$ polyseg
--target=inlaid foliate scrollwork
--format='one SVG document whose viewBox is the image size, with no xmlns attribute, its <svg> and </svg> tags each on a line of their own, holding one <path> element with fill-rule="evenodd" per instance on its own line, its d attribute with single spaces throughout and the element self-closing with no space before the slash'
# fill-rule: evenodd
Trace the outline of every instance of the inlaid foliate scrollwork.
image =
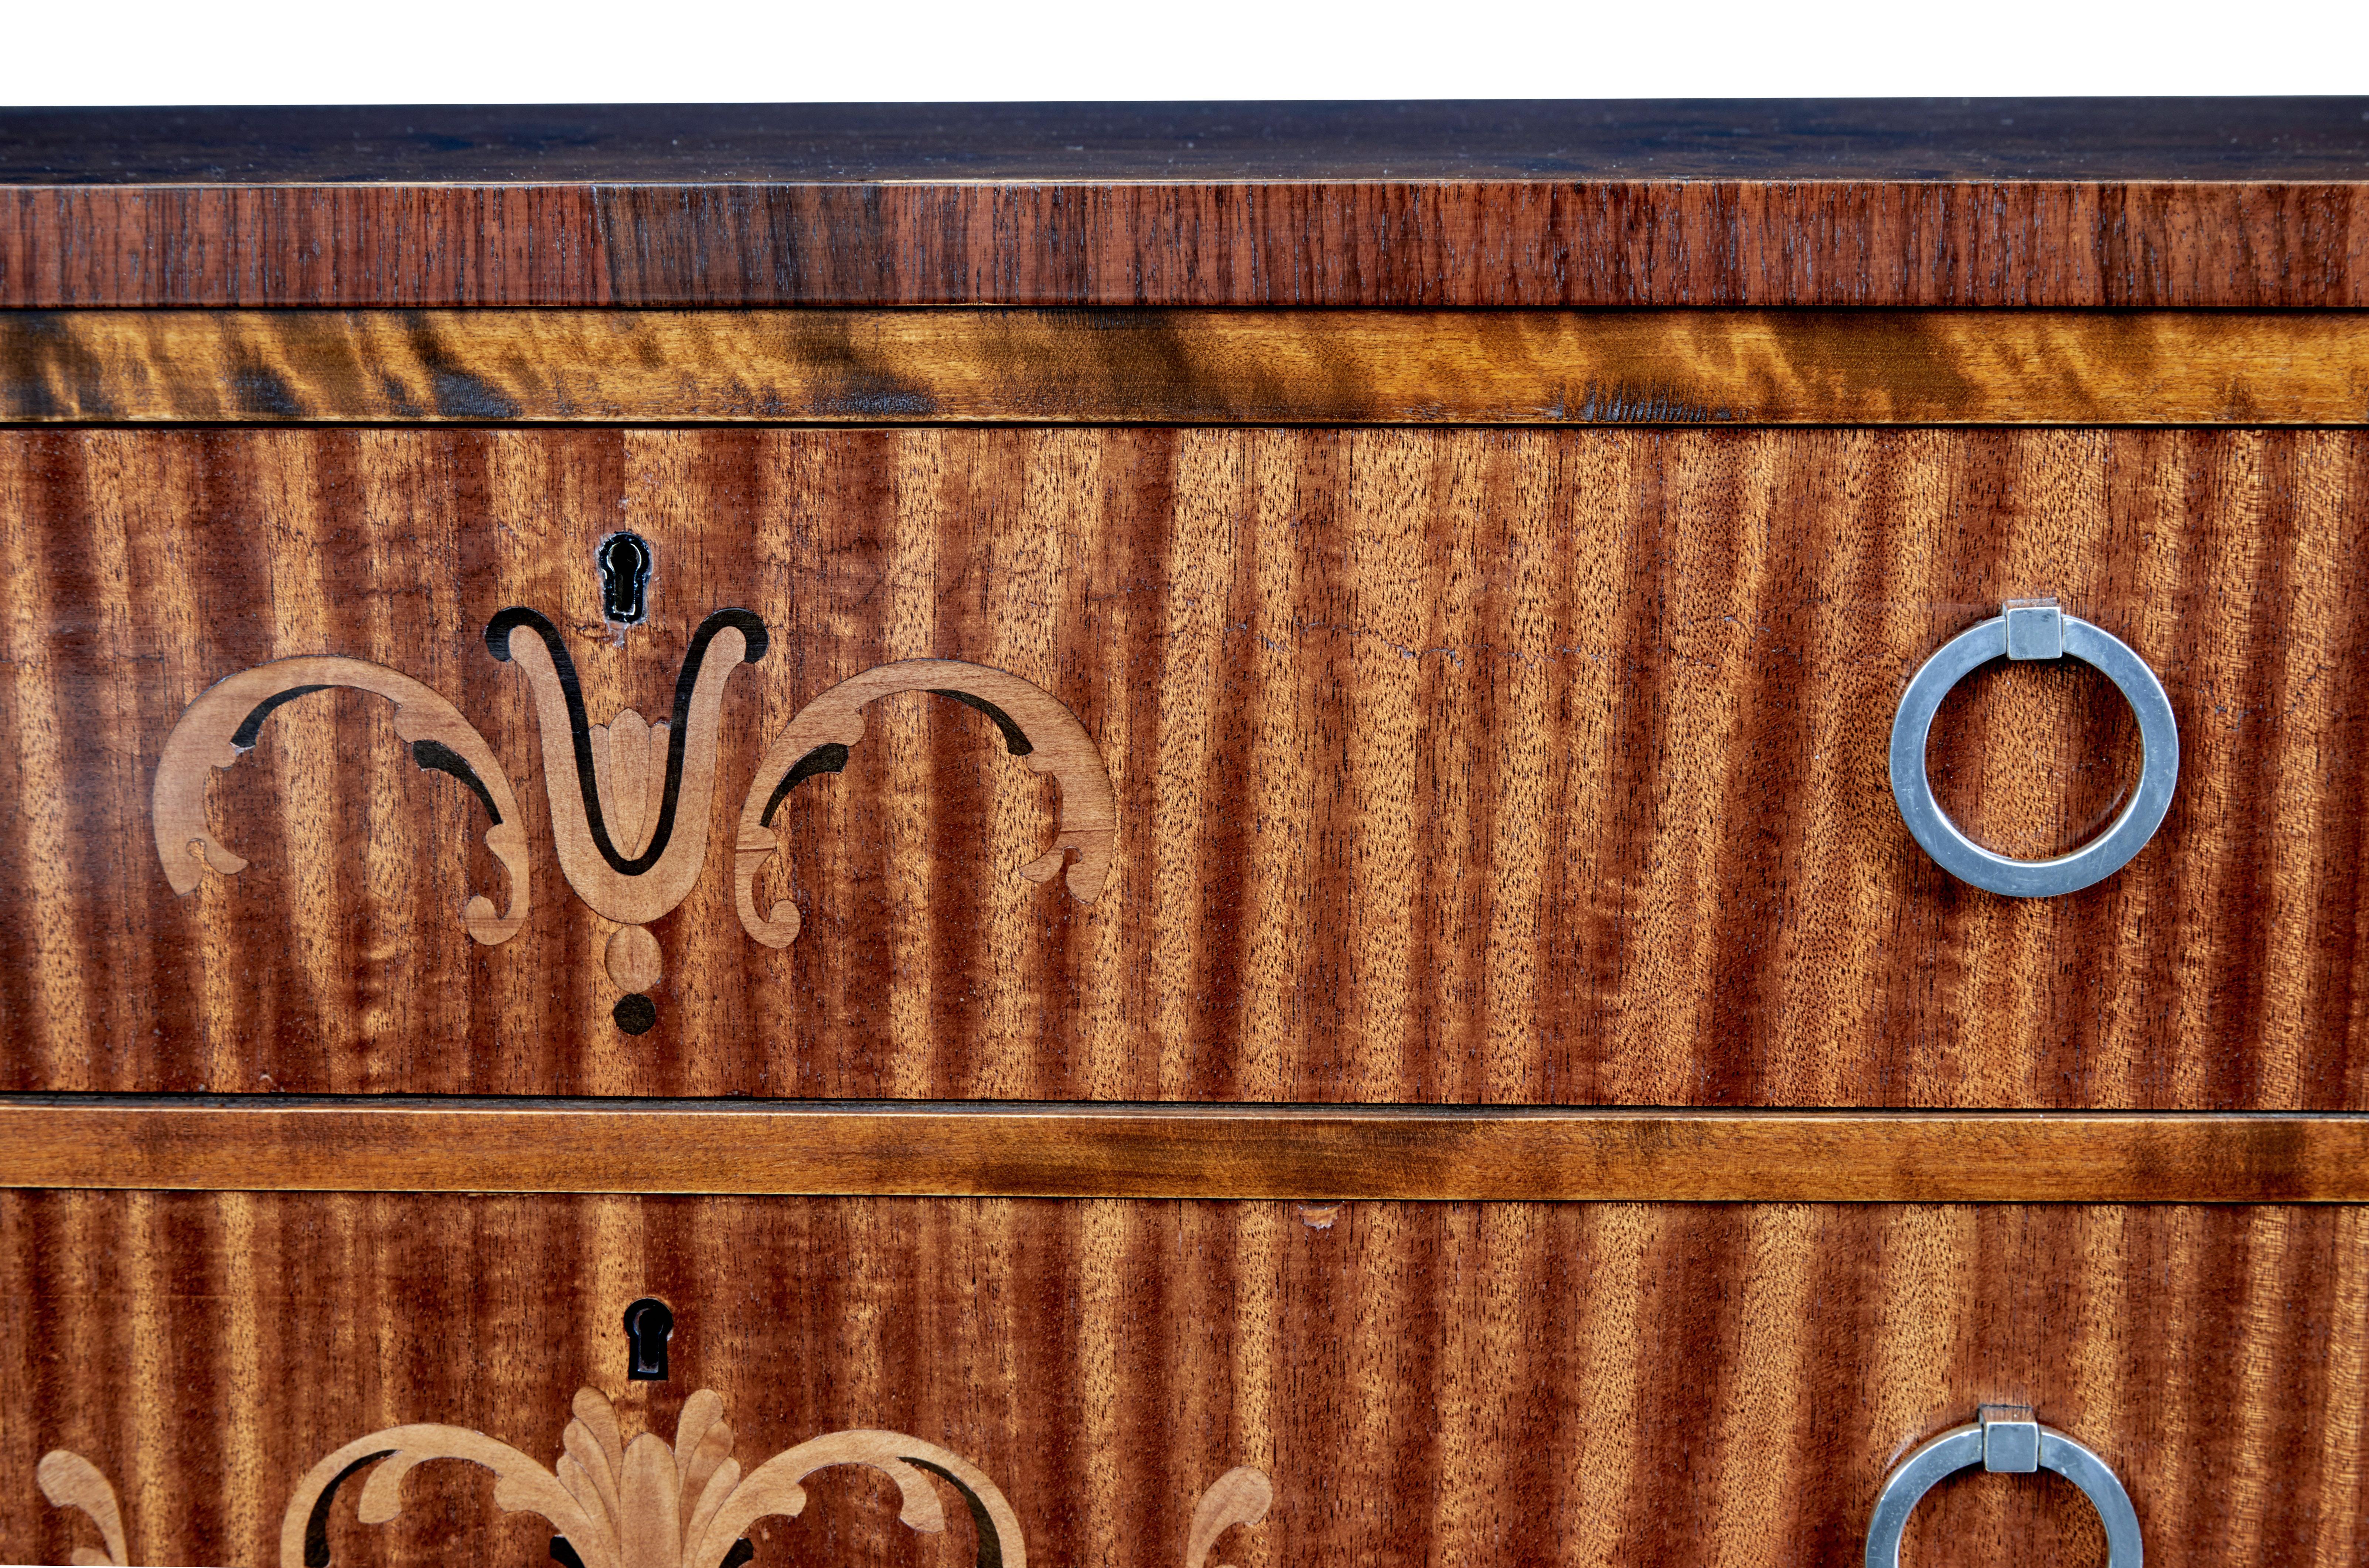
<svg viewBox="0 0 2369 1568">
<path fill-rule="evenodd" d="M 99 1530 L 105 1550 L 77 1546 L 69 1560 L 74 1568 L 125 1568 L 129 1562 L 126 1537 L 117 1496 L 110 1482 L 88 1459 L 70 1450 L 59 1449 L 45 1454 L 36 1469 L 37 1482 L 43 1495 L 53 1506 L 73 1508 L 83 1512 Z"/>
<path fill-rule="evenodd" d="M 777 949 L 794 943 L 803 923 L 794 904 L 777 900 L 761 915 L 756 906 L 755 877 L 775 853 L 787 858 L 786 828 L 776 823 L 787 797 L 806 778 L 841 769 L 866 731 L 863 708 L 882 697 L 916 690 L 951 698 L 984 713 L 997 726 L 1009 751 L 1058 784 L 1060 815 L 1052 849 L 1017 869 L 1024 877 L 1044 883 L 1068 867 L 1067 887 L 1081 902 L 1091 903 L 1101 893 L 1110 872 L 1116 830 L 1116 793 L 1093 741 L 1075 715 L 1049 692 L 1010 672 L 958 660 L 930 659 L 898 662 L 866 670 L 830 689 L 802 708 L 767 749 L 744 803 L 736 846 L 736 901 L 744 927 L 754 940 Z"/>
<path fill-rule="evenodd" d="M 670 719 L 652 726 L 629 708 L 598 729 L 589 724 L 574 664 L 555 624 L 534 610 L 512 606 L 495 616 L 485 630 L 486 646 L 497 659 L 515 663 L 527 678 L 542 738 L 542 761 L 556 853 L 570 886 L 598 914 L 629 926 L 644 925 L 673 910 L 694 886 L 704 863 L 714 801 L 725 684 L 737 668 L 763 659 L 770 640 L 762 620 L 746 610 L 724 609 L 709 614 L 695 631 L 679 672 Z"/>
<path fill-rule="evenodd" d="M 494 1506 L 540 1516 L 554 1529 L 551 1556 L 569 1568 L 737 1568 L 752 1558 L 747 1532 L 767 1516 L 797 1518 L 807 1506 L 805 1482 L 820 1471 L 848 1464 L 876 1470 L 898 1489 L 900 1522 L 921 1533 L 943 1532 L 947 1516 L 935 1482 L 950 1485 L 964 1502 L 973 1530 L 977 1568 L 1026 1568 L 1027 1549 L 1018 1516 L 996 1482 L 967 1459 L 924 1438 L 877 1429 L 847 1429 L 806 1440 L 743 1473 L 719 1394 L 701 1389 L 684 1402 L 671 1444 L 647 1431 L 627 1439 L 610 1399 L 588 1387 L 578 1391 L 556 1459 L 548 1468 L 516 1448 L 474 1429 L 443 1424 L 406 1424 L 371 1433 L 334 1449 L 304 1472 L 281 1516 L 279 1568 L 331 1568 L 330 1522 L 345 1483 L 363 1476 L 355 1516 L 364 1526 L 389 1523 L 402 1513 L 404 1482 L 417 1466 L 438 1459 L 465 1460 L 495 1473 Z M 39 1487 L 53 1506 L 79 1509 L 98 1528 L 105 1549 L 75 1548 L 73 1564 L 126 1568 L 131 1561 L 115 1491 L 97 1467 L 71 1450 L 53 1450 L 38 1466 Z M 1226 1472 L 1201 1495 L 1191 1516 L 1182 1568 L 1206 1568 L 1220 1537 L 1235 1527 L 1259 1524 L 1271 1507 L 1274 1488 L 1263 1471 L 1240 1466 Z"/>
<path fill-rule="evenodd" d="M 221 844 L 207 821 L 207 784 L 213 770 L 229 768 L 256 746 L 262 724 L 280 706 L 313 692 L 343 688 L 373 693 L 395 704 L 395 726 L 419 767 L 451 774 L 470 789 L 489 818 L 484 841 L 508 873 L 508 908 L 502 910 L 482 894 L 469 897 L 463 912 L 464 926 L 477 942 L 491 945 L 506 941 L 521 928 L 529 910 L 527 841 L 510 782 L 482 736 L 449 702 L 423 683 L 386 667 L 348 657 L 320 656 L 280 659 L 237 672 L 211 687 L 184 714 L 165 743 L 153 786 L 152 818 L 156 846 L 168 882 L 177 895 L 195 891 L 206 868 L 229 877 L 250 864 Z"/>
<path fill-rule="evenodd" d="M 591 724 L 573 658 L 554 622 L 529 607 L 499 611 L 484 629 L 487 652 L 521 670 L 537 725 L 555 857 L 570 887 L 598 915 L 616 923 L 603 956 L 607 973 L 624 994 L 613 1009 L 618 1027 L 634 1035 L 653 1027 L 664 956 L 649 924 L 676 910 L 695 885 L 705 864 L 722 746 L 724 692 L 733 672 L 765 658 L 771 636 L 759 615 L 737 607 L 713 611 L 694 631 L 677 677 L 670 716 L 651 722 L 629 707 Z M 864 705 L 896 692 L 924 692 L 956 700 L 989 717 L 1011 752 L 1058 784 L 1059 818 L 1052 847 L 1017 869 L 1040 883 L 1064 872 L 1070 894 L 1089 904 L 1102 892 L 1111 871 L 1118 812 L 1110 775 L 1085 726 L 1054 696 L 1018 675 L 966 661 L 925 658 L 876 667 L 833 686 L 802 708 L 771 746 L 747 792 L 734 848 L 735 900 L 747 933 L 770 948 L 787 947 L 801 929 L 797 910 L 784 899 L 758 913 L 755 879 L 766 862 L 787 848 L 780 816 L 789 794 L 807 777 L 841 769 L 865 731 Z M 527 841 L 512 784 L 483 737 L 441 696 L 414 679 L 367 660 L 325 656 L 276 660 L 227 677 L 193 702 L 166 739 L 154 781 L 152 815 L 157 850 L 170 885 L 184 896 L 198 887 L 206 868 L 231 876 L 248 864 L 215 838 L 206 818 L 207 779 L 254 748 L 263 723 L 290 701 L 333 687 L 372 692 L 396 704 L 395 727 L 421 767 L 448 773 L 473 791 L 490 819 L 485 840 L 509 876 L 508 910 L 479 895 L 465 903 L 464 925 L 479 943 L 499 944 L 517 933 L 528 915 Z"/>
<path fill-rule="evenodd" d="M 759 1518 L 799 1516 L 807 1503 L 802 1482 L 818 1470 L 853 1463 L 880 1471 L 898 1488 L 902 1523 L 932 1534 L 946 1528 L 944 1511 L 930 1478 L 944 1481 L 964 1498 L 978 1531 L 979 1564 L 1025 1568 L 1025 1548 L 1016 1516 L 995 1482 L 963 1458 L 921 1438 L 882 1430 L 846 1430 L 807 1440 L 743 1474 L 719 1395 L 703 1389 L 684 1402 L 672 1445 L 648 1432 L 625 1440 L 610 1400 L 589 1388 L 578 1391 L 555 1466 L 545 1468 L 509 1446 L 464 1427 L 436 1425 L 401 1425 L 356 1439 L 320 1459 L 300 1482 L 282 1518 L 280 1568 L 329 1568 L 327 1520 L 341 1484 L 369 1469 L 356 1514 L 363 1524 L 383 1524 L 400 1514 L 403 1479 L 419 1463 L 441 1459 L 466 1459 L 496 1473 L 495 1505 L 542 1516 L 557 1534 L 553 1555 L 588 1568 L 717 1568 L 747 1559 L 746 1532 Z"/>
</svg>

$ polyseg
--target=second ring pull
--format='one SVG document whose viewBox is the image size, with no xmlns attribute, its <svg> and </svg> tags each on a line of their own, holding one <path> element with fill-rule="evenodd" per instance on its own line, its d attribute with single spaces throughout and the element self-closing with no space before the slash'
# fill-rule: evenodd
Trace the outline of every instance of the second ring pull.
<svg viewBox="0 0 2369 1568">
<path fill-rule="evenodd" d="M 1895 800 L 1910 833 L 1936 862 L 1963 881 L 2004 896 L 2031 898 L 2070 893 L 2102 880 L 2127 864 L 2151 838 L 2168 813 L 2179 771 L 2179 738 L 2173 712 L 2161 681 L 2132 648 L 2103 629 L 2062 612 L 2054 600 L 2008 602 L 2002 614 L 1974 626 L 1948 642 L 1916 672 L 1901 700 L 1890 739 L 1890 775 Z M 2013 659 L 2079 658 L 2105 674 L 2123 693 L 2137 718 L 2143 750 L 2142 774 L 2129 802 L 2104 831 L 2069 854 L 2031 862 L 2001 855 L 1971 841 L 1941 810 L 1932 792 L 1925 759 L 1932 723 L 1948 692 L 1977 667 L 2001 656 Z"/>
<path fill-rule="evenodd" d="M 1926 1493 L 1945 1477 L 1980 1463 L 1988 1472 L 2053 1471 L 2073 1482 L 2089 1498 L 2103 1526 L 2108 1546 L 2107 1568 L 2142 1568 L 2143 1550 L 2138 1521 L 2127 1491 L 2110 1467 L 2095 1453 L 2062 1433 L 2036 1422 L 2031 1408 L 1987 1404 L 1979 1409 L 1976 1421 L 1947 1431 L 1917 1448 L 1889 1474 L 1878 1496 L 1864 1556 L 1865 1568 L 1900 1568 L 1903 1534 L 1907 1519 Z"/>
</svg>

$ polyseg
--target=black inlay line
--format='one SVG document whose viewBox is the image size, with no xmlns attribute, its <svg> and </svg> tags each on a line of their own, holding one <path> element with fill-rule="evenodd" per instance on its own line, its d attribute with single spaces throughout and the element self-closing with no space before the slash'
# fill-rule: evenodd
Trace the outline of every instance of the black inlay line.
<svg viewBox="0 0 2369 1568">
<path fill-rule="evenodd" d="M 789 769 L 772 791 L 761 818 L 761 825 L 770 827 L 780 806 L 793 789 L 805 780 L 821 773 L 841 772 L 850 758 L 850 749 L 842 743 L 830 742 L 810 750 Z"/>
<path fill-rule="evenodd" d="M 778 809 L 790 792 L 807 779 L 821 773 L 841 772 L 850 757 L 850 749 L 834 741 L 816 748 L 800 758 L 775 785 L 761 818 L 761 825 L 770 827 Z M 927 689 L 931 694 L 953 699 L 985 715 L 999 727 L 1010 755 L 1024 757 L 1032 753 L 1035 747 L 1016 723 L 997 704 L 965 692 L 950 689 Z"/>
<path fill-rule="evenodd" d="M 658 864 L 669 843 L 678 803 L 689 727 L 689 708 L 707 648 L 715 635 L 729 625 L 742 631 L 746 644 L 744 662 L 752 664 L 762 659 L 770 642 L 763 620 L 746 609 L 727 608 L 711 612 L 695 631 L 680 672 L 675 693 L 666 777 L 659 814 L 649 844 L 640 856 L 628 860 L 617 852 L 601 814 L 592 761 L 589 724 L 575 666 L 555 624 L 532 608 L 514 606 L 497 612 L 486 628 L 485 640 L 489 653 L 499 661 L 510 661 L 509 634 L 520 625 L 531 628 L 542 638 L 554 664 L 566 704 L 583 809 L 593 841 L 611 868 L 622 876 L 636 876 Z"/>
<path fill-rule="evenodd" d="M 717 1568 L 742 1568 L 754 1560 L 753 1546 L 745 1537 L 737 1539 L 717 1564 Z M 553 1536 L 550 1545 L 550 1556 L 564 1568 L 585 1568 L 581 1559 L 565 1536 Z"/>
<path fill-rule="evenodd" d="M 909 1456 L 899 1456 L 907 1462 L 938 1476 L 951 1484 L 961 1494 L 968 1507 L 975 1528 L 978 1541 L 977 1568 L 1003 1568 L 999 1533 L 981 1499 L 957 1477 L 945 1469 L 924 1459 Z"/>
<path fill-rule="evenodd" d="M 952 699 L 984 714 L 994 722 L 1001 733 L 1009 752 L 1014 756 L 1027 756 L 1034 750 L 1033 744 L 1016 724 L 1001 708 L 988 700 L 961 691 L 950 689 L 929 689 L 932 694 Z"/>
<path fill-rule="evenodd" d="M 333 689 L 332 683 L 293 686 L 267 699 L 251 710 L 234 734 L 230 744 L 241 751 L 252 750 L 257 743 L 263 722 L 280 707 L 304 695 Z"/>
<path fill-rule="evenodd" d="M 332 1557 L 327 1537 L 327 1519 L 338 1489 L 359 1471 L 395 1453 L 395 1448 L 361 1456 L 332 1479 L 315 1502 L 307 1521 L 303 1558 L 306 1568 L 329 1568 Z"/>
<path fill-rule="evenodd" d="M 499 825 L 503 818 L 488 788 L 465 759 L 450 748 L 432 738 L 424 738 L 411 743 L 415 763 L 423 770 L 441 771 L 457 778 L 474 792 L 484 807 L 493 825 Z"/>
</svg>

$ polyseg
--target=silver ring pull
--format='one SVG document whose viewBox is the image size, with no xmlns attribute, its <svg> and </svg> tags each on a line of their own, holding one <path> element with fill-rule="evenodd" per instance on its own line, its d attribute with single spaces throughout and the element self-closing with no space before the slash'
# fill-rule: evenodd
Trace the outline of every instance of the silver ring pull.
<svg viewBox="0 0 2369 1568">
<path fill-rule="evenodd" d="M 2054 600 L 2008 601 L 2002 614 L 1969 629 L 1944 645 L 1917 670 L 1902 697 L 1891 736 L 1890 772 L 1894 798 L 1909 832 L 1937 863 L 1962 880 L 2003 896 L 2035 898 L 2069 893 L 2097 883 L 2126 864 L 2156 832 L 2169 809 L 2179 770 L 2179 740 L 2173 711 L 2159 679 L 2134 651 L 2105 630 L 2062 612 Z M 1931 725 L 1948 692 L 1980 665 L 2002 656 L 2020 661 L 2077 657 L 2112 680 L 2136 715 L 2143 749 L 2142 776 L 2128 803 L 2105 831 L 2068 854 L 2032 862 L 2001 855 L 1973 841 L 1942 812 L 1935 799 L 1925 761 Z"/>
<path fill-rule="evenodd" d="M 2038 1424 L 2027 1406 L 1981 1406 L 1976 1422 L 1949 1430 L 1917 1448 L 1887 1477 L 1876 1503 L 1864 1559 L 1865 1568 L 1899 1568 L 1904 1528 L 1909 1516 L 1927 1492 L 1947 1476 L 1978 1464 L 1990 1472 L 2026 1473 L 2046 1469 L 2072 1481 L 2088 1496 L 2103 1524 L 2108 1545 L 2107 1568 L 2142 1568 L 2143 1556 L 2139 1526 L 2129 1495 L 2115 1474 L 2096 1454 L 2054 1429 Z"/>
</svg>

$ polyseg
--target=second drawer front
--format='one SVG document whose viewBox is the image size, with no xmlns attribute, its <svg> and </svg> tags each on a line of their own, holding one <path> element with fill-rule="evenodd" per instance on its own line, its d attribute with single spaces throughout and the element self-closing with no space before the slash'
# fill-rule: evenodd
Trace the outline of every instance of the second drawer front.
<svg viewBox="0 0 2369 1568">
<path fill-rule="evenodd" d="M 1994 1400 L 2021 1403 L 2101 1454 L 2127 1483 L 2150 1543 L 2187 1564 L 2357 1562 L 2369 1470 L 2360 1413 L 2369 1397 L 2369 1222 L 2358 1208 L 1482 1205 L 48 1194 L 0 1196 L 0 1560 L 60 1562 L 97 1538 L 81 1513 L 44 1504 L 34 1471 L 52 1449 L 81 1455 L 121 1499 L 135 1562 L 279 1562 L 284 1515 L 304 1473 L 342 1447 L 405 1424 L 443 1424 L 552 1467 L 581 1388 L 632 1437 L 674 1438 L 694 1391 L 712 1390 L 741 1471 L 830 1433 L 886 1428 L 988 1477 L 1036 1562 L 1179 1562 L 1197 1502 L 1239 1467 L 1259 1472 L 1273 1507 L 1209 1559 L 1256 1568 L 1323 1562 L 1839 1562 L 1855 1556 L 1883 1474 L 1913 1445 Z M 544 1561 L 553 1525 L 496 1509 L 486 1471 L 448 1458 L 413 1472 L 391 1523 L 360 1522 L 358 1472 L 321 1514 L 337 1563 L 399 1563 Z M 1975 1477 L 1936 1491 L 1910 1522 L 1916 1562 L 2083 1562 L 2098 1528 L 2080 1495 L 2044 1476 Z M 936 1482 L 949 1530 L 918 1539 L 896 1522 L 896 1489 L 861 1467 L 815 1473 L 805 1515 L 750 1526 L 757 1561 L 971 1562 L 960 1495 Z M 624 1309 L 658 1298 L 673 1318 L 664 1380 L 630 1379 Z"/>
</svg>

